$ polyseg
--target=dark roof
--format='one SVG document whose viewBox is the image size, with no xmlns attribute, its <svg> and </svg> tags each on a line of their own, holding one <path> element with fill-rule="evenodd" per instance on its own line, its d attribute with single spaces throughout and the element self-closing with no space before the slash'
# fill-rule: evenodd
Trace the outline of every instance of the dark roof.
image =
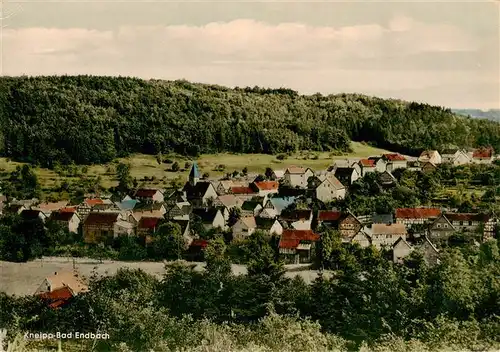
<svg viewBox="0 0 500 352">
<path fill-rule="evenodd" d="M 446 213 L 444 214 L 447 219 L 451 221 L 470 221 L 487 222 L 490 218 L 490 216 L 484 214 L 472 213 Z"/>
<path fill-rule="evenodd" d="M 115 223 L 118 219 L 119 214 L 117 213 L 101 212 L 90 212 L 84 222 L 85 225 L 95 225 L 102 224 L 111 225 Z"/>
<path fill-rule="evenodd" d="M 338 221 L 342 217 L 342 213 L 338 211 L 332 211 L 324 210 L 320 210 L 318 213 L 318 221 Z"/>
<path fill-rule="evenodd" d="M 202 221 L 206 223 L 212 223 L 218 211 L 218 209 L 214 208 L 198 208 L 192 210 L 192 214 L 201 218 Z"/>
<path fill-rule="evenodd" d="M 29 209 L 25 209 L 20 214 L 23 219 L 35 219 L 39 217 L 40 213 L 43 213 L 39 210 Z"/>
<path fill-rule="evenodd" d="M 259 205 L 263 206 L 262 205 L 262 203 L 258 201 L 250 200 L 248 200 L 243 203 L 241 207 L 242 210 L 252 211 Z"/>
<path fill-rule="evenodd" d="M 441 152 L 441 155 L 453 155 L 460 150 L 457 148 L 454 149 L 446 149 Z"/>
<path fill-rule="evenodd" d="M 202 198 L 206 193 L 209 187 L 211 186 L 213 187 L 211 183 L 206 181 L 199 181 L 201 182 L 197 182 L 194 186 L 189 183 L 186 183 L 183 189 L 186 193 L 188 199 L 195 198 Z"/>
<path fill-rule="evenodd" d="M 283 220 L 294 221 L 308 219 L 311 217 L 312 210 L 308 209 L 298 209 L 300 210 L 284 211 L 281 215 L 281 219 Z"/>
<path fill-rule="evenodd" d="M 158 192 L 162 193 L 159 190 L 155 189 L 140 189 L 135 193 L 135 197 L 146 198 L 151 198 Z"/>
<path fill-rule="evenodd" d="M 4 208 L 4 211 L 9 212 L 16 213 L 25 205 L 19 204 L 15 204 L 16 203 L 12 204 L 8 204 L 8 206 Z"/>
<path fill-rule="evenodd" d="M 335 171 L 335 177 L 340 178 L 347 178 L 351 177 L 353 172 L 355 169 L 351 167 L 338 167 Z"/>
<path fill-rule="evenodd" d="M 162 220 L 159 218 L 145 217 L 141 217 L 137 226 L 140 228 L 147 229 L 153 229 L 157 227 L 158 227 L 159 223 Z"/>
<path fill-rule="evenodd" d="M 50 216 L 50 220 L 56 221 L 60 221 L 67 222 L 71 220 L 71 219 L 75 214 L 75 213 L 67 211 L 62 211 L 57 212 L 52 212 Z"/>
<path fill-rule="evenodd" d="M 393 215 L 391 214 L 373 214 L 372 217 L 372 223 L 377 224 L 384 224 L 393 223 L 394 221 Z"/>
<path fill-rule="evenodd" d="M 255 220 L 256 224 L 258 229 L 267 230 L 269 230 L 273 225 L 276 221 L 276 219 L 272 219 L 256 217 Z"/>
<path fill-rule="evenodd" d="M 189 220 L 177 220 L 173 219 L 175 220 L 168 220 L 171 222 L 175 223 L 179 225 L 181 229 L 181 233 L 185 233 L 184 232 L 189 225 Z"/>
</svg>

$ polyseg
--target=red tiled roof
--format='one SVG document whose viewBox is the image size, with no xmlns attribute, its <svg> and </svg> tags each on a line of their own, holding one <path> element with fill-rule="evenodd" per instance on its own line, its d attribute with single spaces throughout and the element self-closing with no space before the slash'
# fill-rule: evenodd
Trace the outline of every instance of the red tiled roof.
<svg viewBox="0 0 500 352">
<path fill-rule="evenodd" d="M 312 210 L 306 209 L 298 209 L 300 210 L 286 211 L 282 214 L 282 219 L 287 220 L 300 220 L 309 219 L 311 216 Z"/>
<path fill-rule="evenodd" d="M 135 195 L 136 197 L 147 198 L 151 198 L 159 191 L 155 189 L 138 189 Z"/>
<path fill-rule="evenodd" d="M 98 198 L 94 198 L 90 199 L 85 199 L 85 203 L 88 205 L 93 206 L 104 203 L 102 199 Z"/>
<path fill-rule="evenodd" d="M 252 194 L 257 193 L 249 187 L 231 187 L 231 193 L 236 194 Z"/>
<path fill-rule="evenodd" d="M 141 217 L 140 222 L 139 220 L 138 226 L 139 228 L 152 229 L 156 228 L 161 219 L 160 218 L 148 217 Z"/>
<path fill-rule="evenodd" d="M 441 210 L 436 208 L 400 208 L 396 210 L 396 218 L 409 219 L 423 219 L 437 217 L 441 214 Z"/>
<path fill-rule="evenodd" d="M 390 154 L 383 154 L 383 157 L 390 161 L 405 161 L 406 159 L 405 157 L 397 153 L 394 153 Z"/>
<path fill-rule="evenodd" d="M 53 212 L 50 217 L 50 219 L 56 221 L 60 221 L 67 222 L 71 220 L 75 213 L 73 212 Z"/>
<path fill-rule="evenodd" d="M 493 149 L 491 148 L 478 148 L 480 149 L 476 149 L 473 153 L 473 158 L 477 158 L 481 159 L 482 158 L 486 158 L 488 159 L 492 157 L 493 153 Z"/>
<path fill-rule="evenodd" d="M 65 213 L 67 212 L 71 213 L 75 213 L 77 211 L 76 207 L 64 207 L 66 208 L 62 208 L 58 211 L 61 213 Z"/>
<path fill-rule="evenodd" d="M 363 167 L 373 167 L 377 166 L 375 164 L 375 160 L 371 159 L 362 159 L 361 158 L 360 163 Z"/>
<path fill-rule="evenodd" d="M 314 242 L 319 240 L 320 236 L 316 234 L 311 230 L 284 230 L 281 236 L 279 244 L 279 248 L 291 249 L 295 249 L 303 241 L 310 241 Z"/>
<path fill-rule="evenodd" d="M 69 288 L 65 286 L 49 292 L 42 293 L 37 296 L 44 300 L 45 300 L 49 303 L 49 307 L 53 308 L 57 308 L 63 305 L 70 299 L 74 296 L 72 292 Z"/>
<path fill-rule="evenodd" d="M 263 181 L 259 182 L 255 182 L 256 187 L 260 190 L 277 190 L 279 186 L 279 183 L 276 181 Z"/>
<path fill-rule="evenodd" d="M 204 249 L 205 248 L 208 246 L 208 242 L 209 241 L 200 239 L 196 239 L 192 241 L 191 246 L 192 247 L 200 247 Z"/>
<path fill-rule="evenodd" d="M 318 220 L 321 221 L 336 221 L 340 219 L 342 215 L 342 213 L 338 211 L 319 211 L 318 214 Z"/>
<path fill-rule="evenodd" d="M 451 221 L 470 221 L 487 222 L 490 218 L 490 216 L 484 214 L 472 213 L 445 213 L 446 218 Z"/>
</svg>

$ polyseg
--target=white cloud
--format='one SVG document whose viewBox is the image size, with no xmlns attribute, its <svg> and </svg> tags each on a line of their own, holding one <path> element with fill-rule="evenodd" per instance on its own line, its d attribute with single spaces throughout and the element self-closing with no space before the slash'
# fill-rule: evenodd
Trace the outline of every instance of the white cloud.
<svg viewBox="0 0 500 352">
<path fill-rule="evenodd" d="M 397 16 L 385 27 L 377 24 L 342 27 L 315 27 L 300 23 L 285 23 L 273 25 L 246 19 L 223 23 L 211 23 L 204 26 L 159 26 L 121 27 L 114 31 L 100 31 L 77 28 L 71 29 L 44 28 L 4 29 L 3 42 L 4 51 L 3 70 L 6 75 L 30 74 L 88 74 L 129 75 L 171 79 L 184 78 L 196 81 L 242 86 L 249 85 L 287 86 L 305 92 L 322 92 L 357 91 L 375 94 L 389 90 L 425 89 L 441 83 L 463 85 L 484 80 L 474 71 L 460 73 L 460 64 L 456 69 L 446 72 L 423 68 L 411 69 L 412 59 L 428 55 L 426 62 L 432 61 L 432 54 L 441 53 L 435 57 L 440 60 L 453 58 L 453 52 L 476 52 L 481 45 L 481 39 L 472 37 L 458 28 L 447 24 L 425 24 L 404 16 Z M 386 68 L 364 71 L 348 66 L 345 62 L 383 62 L 389 58 L 397 63 L 410 66 L 408 70 Z M 435 91 L 428 101 L 439 104 L 453 104 L 454 97 L 449 95 L 436 96 Z M 487 72 L 488 77 L 498 77 L 498 66 L 495 72 Z"/>
</svg>

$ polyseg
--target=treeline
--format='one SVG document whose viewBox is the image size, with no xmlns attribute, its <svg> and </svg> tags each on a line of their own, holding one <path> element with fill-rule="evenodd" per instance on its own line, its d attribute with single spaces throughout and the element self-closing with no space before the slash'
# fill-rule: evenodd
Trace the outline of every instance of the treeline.
<svg viewBox="0 0 500 352">
<path fill-rule="evenodd" d="M 160 280 L 141 271 L 119 270 L 116 276 L 92 279 L 89 293 L 80 294 L 65 308 L 53 311 L 35 297 L 18 298 L 0 294 L 0 328 L 9 327 L 9 333 L 66 331 L 107 332 L 111 340 L 97 341 L 96 350 L 129 351 L 161 350 L 168 351 L 200 348 L 200 340 L 207 344 L 223 344 L 217 348 L 197 350 L 240 350 L 254 343 L 254 350 L 273 351 L 300 351 L 356 350 L 363 346 L 376 346 L 380 340 L 389 338 L 395 345 L 389 351 L 406 351 L 418 346 L 417 350 L 488 350 L 488 346 L 499 348 L 500 308 L 499 281 L 500 275 L 498 242 L 494 240 L 482 244 L 452 248 L 442 252 L 440 265 L 429 267 L 418 253 L 414 252 L 404 265 L 395 265 L 381 257 L 376 251 L 363 251 L 363 258 L 346 261 L 333 276 L 321 275 L 310 286 L 299 278 L 286 278 L 282 265 L 264 247 L 255 252 L 245 275 L 232 275 L 224 242 L 220 240 L 211 243 L 206 250 L 207 269 L 201 272 L 181 264 L 167 266 L 166 275 Z M 255 343 L 262 345 L 263 349 L 255 349 Z M 310 324 L 307 319 L 319 324 Z"/>
<path fill-rule="evenodd" d="M 189 155 L 227 151 L 246 153 L 284 153 L 299 150 L 327 150 L 348 151 L 350 140 L 366 141 L 378 146 L 406 153 L 416 153 L 423 149 L 456 146 L 471 146 L 490 145 L 500 151 L 500 124 L 491 121 L 470 119 L 453 114 L 450 110 L 429 105 L 382 99 L 353 94 L 303 96 L 289 89 L 238 88 L 234 89 L 179 81 L 144 80 L 120 77 L 68 76 L 52 77 L 1 77 L 0 82 L 0 145 L 3 155 L 51 167 L 53 162 L 88 164 L 106 162 L 114 158 L 136 152 L 152 154 L 171 152 Z"/>
</svg>

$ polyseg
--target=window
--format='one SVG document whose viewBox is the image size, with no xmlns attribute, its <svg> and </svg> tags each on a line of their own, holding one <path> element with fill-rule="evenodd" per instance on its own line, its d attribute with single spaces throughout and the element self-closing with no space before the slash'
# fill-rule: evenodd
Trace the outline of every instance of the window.
<svg viewBox="0 0 500 352">
<path fill-rule="evenodd" d="M 441 224 L 437 224 L 437 228 L 441 228 Z"/>
<path fill-rule="evenodd" d="M 469 226 L 472 226 L 472 221 L 470 221 L 468 222 Z"/>
<path fill-rule="evenodd" d="M 461 226 L 463 226 L 463 221 L 460 221 L 459 224 Z"/>
<path fill-rule="evenodd" d="M 445 228 L 448 228 L 448 224 L 443 224 L 444 229 Z"/>
</svg>

